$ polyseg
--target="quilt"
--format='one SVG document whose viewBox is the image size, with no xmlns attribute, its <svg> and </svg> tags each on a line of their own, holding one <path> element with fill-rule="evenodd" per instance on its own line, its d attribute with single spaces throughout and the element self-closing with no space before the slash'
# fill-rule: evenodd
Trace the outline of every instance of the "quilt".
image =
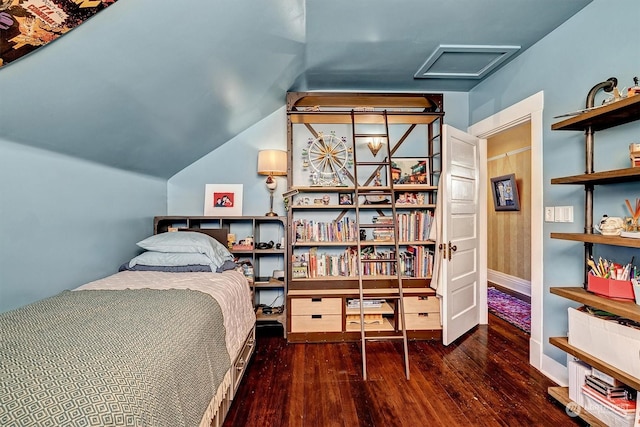
<svg viewBox="0 0 640 427">
<path fill-rule="evenodd" d="M 128 289 L 115 291 L 99 290 L 66 291 L 55 296 L 0 315 L 0 425 L 76 426 L 85 425 L 170 426 L 196 426 L 231 366 L 231 361 L 225 343 L 225 330 L 220 306 L 214 298 L 201 292 L 187 289 Z"/>
</svg>

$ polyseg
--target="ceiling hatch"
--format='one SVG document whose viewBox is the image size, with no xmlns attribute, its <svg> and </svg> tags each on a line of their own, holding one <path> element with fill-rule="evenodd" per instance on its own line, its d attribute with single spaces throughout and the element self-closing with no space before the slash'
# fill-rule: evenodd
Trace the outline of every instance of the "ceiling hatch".
<svg viewBox="0 0 640 427">
<path fill-rule="evenodd" d="M 520 46 L 469 45 L 468 45 L 439 45 L 415 74 L 413 78 L 452 78 L 481 79 L 496 68 L 519 50 Z"/>
</svg>

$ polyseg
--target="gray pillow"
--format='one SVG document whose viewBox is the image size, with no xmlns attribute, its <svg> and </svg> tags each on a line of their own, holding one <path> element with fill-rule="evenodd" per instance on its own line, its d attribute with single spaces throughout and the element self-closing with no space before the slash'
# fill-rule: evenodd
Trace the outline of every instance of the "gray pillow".
<svg viewBox="0 0 640 427">
<path fill-rule="evenodd" d="M 161 266 L 173 266 L 196 265 L 203 265 L 211 267 L 211 271 L 215 271 L 218 266 L 213 266 L 211 259 L 206 255 L 199 253 L 184 253 L 147 251 L 131 259 L 129 263 L 129 267 L 133 267 L 136 265 Z"/>
<path fill-rule="evenodd" d="M 149 251 L 165 252 L 170 253 L 200 253 L 206 255 L 214 265 L 214 270 L 228 260 L 233 260 L 233 257 L 225 246 L 210 236 L 202 233 L 185 231 L 179 232 L 169 232 L 157 234 L 149 237 L 137 243 L 138 246 Z"/>
<path fill-rule="evenodd" d="M 138 264 L 132 267 L 129 267 L 129 263 L 127 262 L 120 266 L 118 271 L 155 271 L 175 273 L 192 272 L 207 272 L 211 273 L 211 267 L 206 265 L 196 265 L 174 266 L 153 266 Z"/>
</svg>

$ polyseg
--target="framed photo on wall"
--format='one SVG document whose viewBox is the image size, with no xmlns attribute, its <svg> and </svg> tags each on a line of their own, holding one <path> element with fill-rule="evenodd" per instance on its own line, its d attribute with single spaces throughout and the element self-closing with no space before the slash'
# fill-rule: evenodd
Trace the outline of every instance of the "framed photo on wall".
<svg viewBox="0 0 640 427">
<path fill-rule="evenodd" d="M 497 177 L 491 178 L 491 187 L 493 195 L 494 207 L 496 211 L 520 211 L 519 196 L 515 175 L 516 174 L 510 174 Z"/>
<path fill-rule="evenodd" d="M 413 184 L 430 185 L 430 176 L 428 159 L 424 157 L 408 157 L 406 158 L 392 158 L 391 163 L 391 178 L 396 185 L 409 184 Z"/>
<path fill-rule="evenodd" d="M 243 192 L 243 184 L 205 184 L 204 216 L 242 216 Z"/>
</svg>

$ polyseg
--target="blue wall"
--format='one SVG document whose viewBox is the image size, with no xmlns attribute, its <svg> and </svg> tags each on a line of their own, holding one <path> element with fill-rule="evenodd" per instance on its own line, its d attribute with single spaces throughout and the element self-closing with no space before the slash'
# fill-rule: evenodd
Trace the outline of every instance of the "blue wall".
<svg viewBox="0 0 640 427">
<path fill-rule="evenodd" d="M 549 286 L 579 286 L 582 282 L 583 245 L 576 243 L 552 240 L 548 237 L 551 232 L 579 232 L 583 231 L 584 188 L 580 186 L 550 186 L 550 178 L 585 173 L 584 136 L 583 132 L 551 131 L 551 125 L 559 120 L 552 116 L 584 108 L 587 94 L 594 85 L 613 76 L 618 78 L 620 88 L 633 86 L 633 76 L 640 76 L 640 56 L 638 52 L 638 28 L 626 16 L 638 10 L 638 0 L 619 0 L 613 3 L 605 0 L 595 0 L 571 19 L 470 92 L 470 122 L 475 123 L 539 91 L 545 91 L 543 147 L 544 206 L 573 206 L 575 222 L 570 224 L 544 223 L 544 306 L 543 337 L 544 353 L 561 363 L 565 363 L 565 353 L 548 344 L 548 337 L 567 335 L 567 307 L 575 305 L 548 292 Z M 628 143 L 639 142 L 639 121 L 595 134 L 595 171 L 629 167 Z M 625 215 L 624 198 L 634 199 L 640 196 L 640 183 L 595 188 L 594 221 L 604 213 L 615 216 Z M 625 252 L 621 261 L 628 262 L 633 251 L 639 260 L 640 254 L 638 250 Z M 605 93 L 601 92 L 596 99 L 596 105 L 601 103 Z M 601 251 L 612 248 L 601 247 L 595 249 Z"/>
<path fill-rule="evenodd" d="M 135 243 L 152 233 L 152 216 L 166 212 L 166 181 L 115 169 L 50 152 L 0 140 L 0 312 L 15 308 L 116 272 L 119 265 L 138 253 Z"/>
</svg>

